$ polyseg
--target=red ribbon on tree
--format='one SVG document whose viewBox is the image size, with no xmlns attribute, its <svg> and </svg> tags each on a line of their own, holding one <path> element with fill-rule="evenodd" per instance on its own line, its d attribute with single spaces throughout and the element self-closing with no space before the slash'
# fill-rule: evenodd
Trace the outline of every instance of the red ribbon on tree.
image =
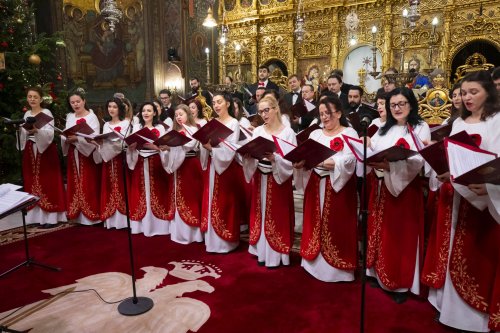
<svg viewBox="0 0 500 333">
<path fill-rule="evenodd" d="M 86 121 L 86 119 L 85 118 L 81 118 L 77 120 L 76 123 L 77 124 L 85 123 Z"/>
<path fill-rule="evenodd" d="M 155 138 L 159 138 L 160 134 L 158 129 L 155 128 L 150 131 L 157 137 Z"/>
<path fill-rule="evenodd" d="M 330 149 L 332 149 L 334 151 L 339 152 L 343 150 L 344 146 L 344 142 L 341 138 L 337 137 L 330 141 Z"/>
<path fill-rule="evenodd" d="M 398 146 L 402 148 L 409 149 L 410 149 L 410 145 L 408 143 L 404 138 L 400 138 L 396 143 L 395 146 Z"/>
<path fill-rule="evenodd" d="M 472 140 L 476 145 L 478 147 L 479 147 L 482 141 L 482 137 L 478 134 L 471 134 L 469 135 Z"/>
</svg>

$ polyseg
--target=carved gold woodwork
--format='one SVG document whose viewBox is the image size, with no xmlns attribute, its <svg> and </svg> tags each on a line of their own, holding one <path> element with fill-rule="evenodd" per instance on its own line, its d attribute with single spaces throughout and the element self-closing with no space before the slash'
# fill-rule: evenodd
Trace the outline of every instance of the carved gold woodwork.
<svg viewBox="0 0 500 333">
<path fill-rule="evenodd" d="M 474 53 L 466 59 L 466 61 L 464 65 L 458 67 L 455 74 L 456 80 L 454 81 L 459 81 L 466 75 L 471 72 L 482 70 L 489 70 L 495 67 L 493 64 L 487 63 L 485 56 L 479 53 Z"/>
</svg>

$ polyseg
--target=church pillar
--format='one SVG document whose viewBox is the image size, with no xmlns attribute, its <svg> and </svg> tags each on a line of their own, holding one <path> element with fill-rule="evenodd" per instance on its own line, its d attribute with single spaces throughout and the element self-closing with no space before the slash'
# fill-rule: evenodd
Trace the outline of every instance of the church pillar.
<svg viewBox="0 0 500 333">
<path fill-rule="evenodd" d="M 339 18 L 340 13 L 338 10 L 334 10 L 333 12 L 332 10 L 332 25 L 333 32 L 332 30 L 331 53 L 330 64 L 332 69 L 338 68 L 339 38 L 340 27 Z"/>
<path fill-rule="evenodd" d="M 385 7 L 384 22 L 384 42 L 382 50 L 382 72 L 386 70 L 390 67 L 393 62 L 393 52 L 391 52 L 392 48 L 392 37 L 393 39 L 392 31 L 393 19 L 392 10 L 392 6 L 391 2 L 388 2 Z"/>
<path fill-rule="evenodd" d="M 444 13 L 443 18 L 444 16 L 443 30 L 443 34 L 439 48 L 438 67 L 446 71 L 446 74 L 449 79 L 451 79 L 451 67 L 447 65 L 447 60 L 449 55 L 450 41 L 451 33 L 450 28 L 452 20 L 453 10 L 454 10 L 453 5 L 453 0 L 448 0 Z"/>
</svg>

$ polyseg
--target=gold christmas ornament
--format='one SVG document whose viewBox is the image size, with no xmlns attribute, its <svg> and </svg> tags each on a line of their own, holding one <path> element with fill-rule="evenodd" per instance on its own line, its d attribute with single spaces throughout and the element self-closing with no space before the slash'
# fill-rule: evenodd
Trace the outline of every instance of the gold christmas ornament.
<svg viewBox="0 0 500 333">
<path fill-rule="evenodd" d="M 28 60 L 30 61 L 28 62 L 34 65 L 39 65 L 41 62 L 41 57 L 36 54 L 32 54 L 33 55 L 30 55 Z"/>
</svg>

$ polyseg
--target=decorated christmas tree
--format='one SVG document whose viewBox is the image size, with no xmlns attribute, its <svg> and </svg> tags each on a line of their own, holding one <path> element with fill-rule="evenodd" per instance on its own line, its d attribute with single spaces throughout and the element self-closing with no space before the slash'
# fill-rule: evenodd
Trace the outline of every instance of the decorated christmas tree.
<svg viewBox="0 0 500 333">
<path fill-rule="evenodd" d="M 56 61 L 58 47 L 64 47 L 64 42 L 57 33 L 52 36 L 36 33 L 35 14 L 35 7 L 27 0 L 0 0 L 0 48 L 0 117 L 5 117 L 13 119 L 22 118 L 26 109 L 26 88 L 32 86 L 40 86 L 44 91 L 44 106 L 52 111 L 55 117 L 56 123 L 61 121 L 65 112 L 65 99 L 62 92 L 63 82 L 62 74 Z M 18 155 L 15 145 L 15 130 L 11 126 L 3 124 L 0 119 L 0 183 L 19 180 L 20 168 Z"/>
</svg>

